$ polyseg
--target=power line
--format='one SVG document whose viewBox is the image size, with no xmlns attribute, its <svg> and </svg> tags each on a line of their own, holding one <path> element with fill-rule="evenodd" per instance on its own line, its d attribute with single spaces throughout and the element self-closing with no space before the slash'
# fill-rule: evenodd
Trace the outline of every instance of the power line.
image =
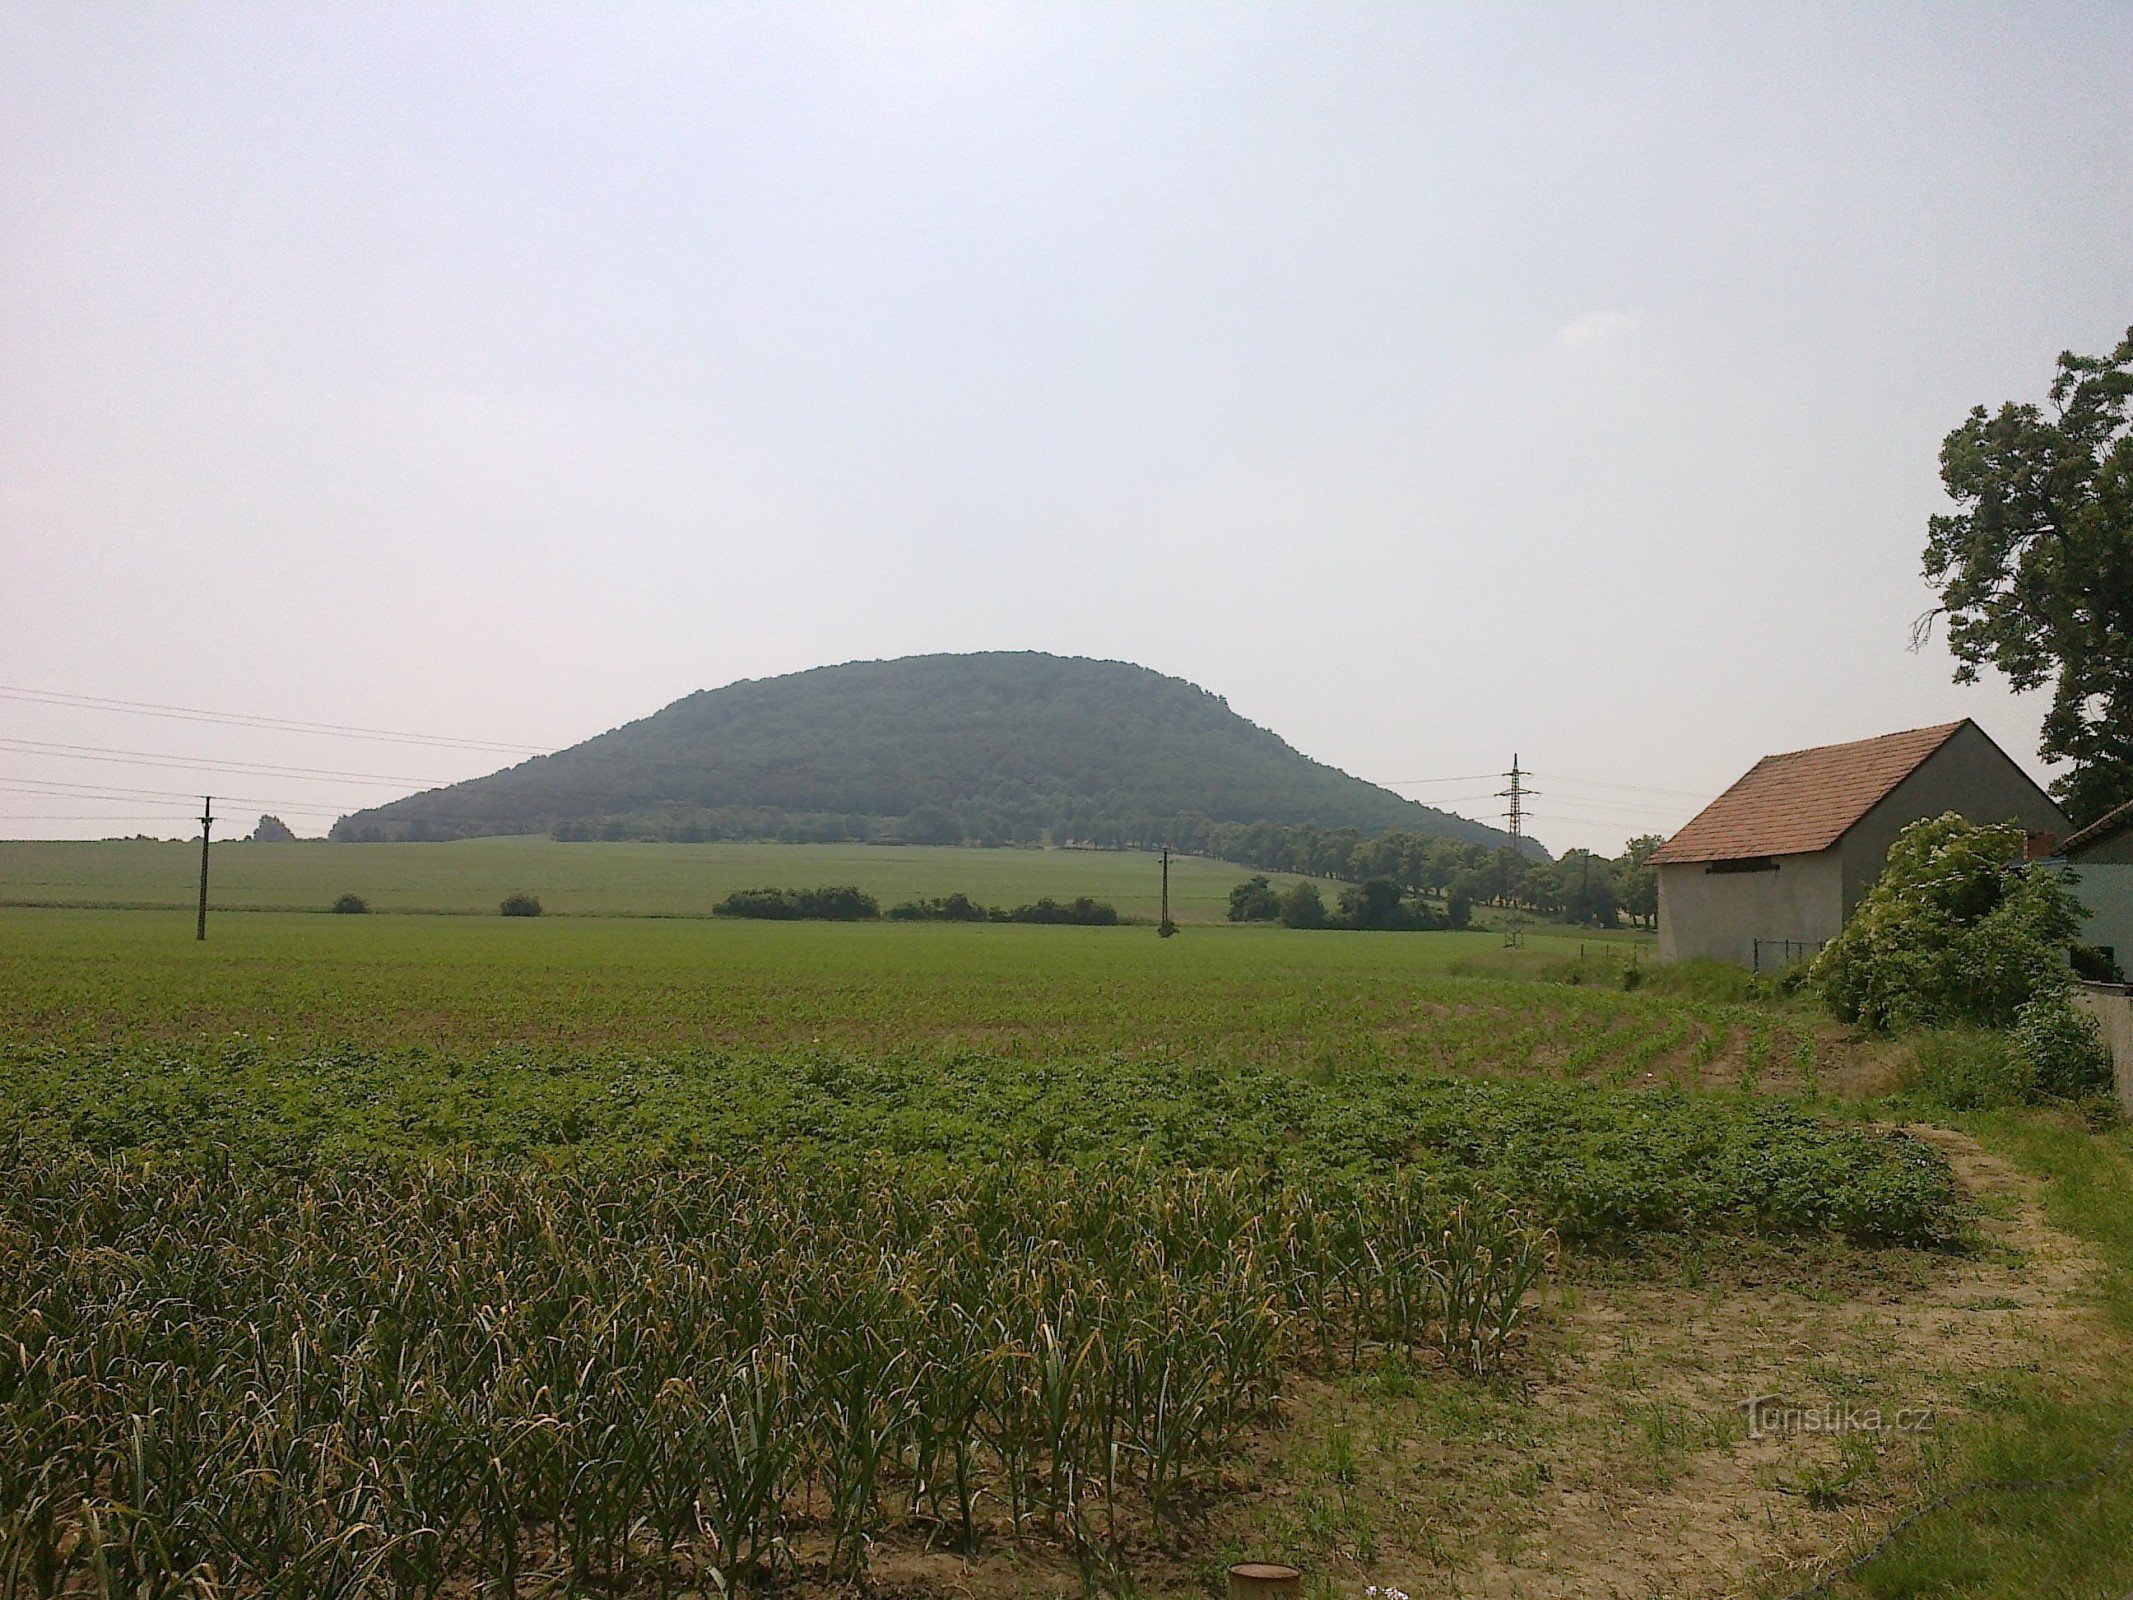
<svg viewBox="0 0 2133 1600">
<path fill-rule="evenodd" d="M 1662 805 L 1643 806 L 1610 804 L 1602 802 L 1587 802 L 1575 796 L 1557 796 L 1555 803 L 1542 809 L 1551 813 L 1566 810 L 1572 810 L 1591 815 L 1615 815 L 1633 817 L 1643 817 L 1680 814 L 1676 808 Z"/>
<path fill-rule="evenodd" d="M 1550 772 L 1527 771 L 1522 774 L 1527 778 L 1543 778 L 1553 784 L 1614 790 L 1687 799 L 1708 800 L 1711 796 L 1705 791 L 1687 791 L 1567 776 Z M 1435 778 L 1400 780 L 1379 780 L 1379 787 L 1402 788 L 1500 779 L 1506 774 L 1494 773 Z"/>
<path fill-rule="evenodd" d="M 61 707 L 296 732 L 434 747 L 479 750 L 516 755 L 535 755 L 546 753 L 541 747 L 271 717 L 12 686 L 0 685 L 0 698 Z"/>
<path fill-rule="evenodd" d="M 0 737 L 0 747 L 70 759 L 129 760 L 193 771 L 245 771 L 296 777 L 320 776 L 435 788 L 466 780 L 423 778 L 228 761 L 190 760 L 161 753 L 126 751 L 118 747 L 60 744 Z M 600 757 L 572 750 L 544 751 L 531 747 L 480 741 L 450 740 L 421 735 L 393 735 L 374 730 L 344 729 L 326 724 L 306 724 L 234 714 L 187 713 L 187 719 L 240 727 L 374 738 L 444 748 L 499 752 L 534 759 L 565 761 L 599 761 Z M 15 690 L 0 686 L 0 697 L 78 709 L 113 710 L 141 707 L 144 715 L 150 703 L 104 701 L 96 697 L 62 698 L 44 691 Z M 623 759 L 632 768 L 671 768 L 703 775 L 710 765 L 704 761 L 629 755 Z"/>
<path fill-rule="evenodd" d="M 190 802 L 193 797 L 185 792 L 90 785 L 10 775 L 0 779 L 0 793 L 13 793 L 41 799 L 91 802 L 134 803 L 144 800 Z M 251 796 L 224 796 L 229 803 L 261 806 L 301 813 L 331 815 L 352 807 L 339 807 L 306 800 L 274 799 Z"/>
<path fill-rule="evenodd" d="M 56 758 L 173 767 L 190 771 L 228 771 L 305 779 L 320 778 L 387 784 L 409 784 L 437 787 L 455 781 L 233 761 L 176 757 L 156 752 L 131 751 L 110 747 L 65 744 L 0 737 L 0 747 L 26 754 L 52 756 Z"/>
<path fill-rule="evenodd" d="M 1534 774 L 1530 776 L 1546 776 L 1550 782 L 1559 784 L 1566 783 L 1581 787 L 1600 788 L 1689 799 L 1709 800 L 1709 791 L 1686 791 L 1564 776 L 1556 774 Z"/>
<path fill-rule="evenodd" d="M 55 821 L 110 823 L 114 824 L 137 823 L 160 823 L 168 820 L 170 813 L 129 814 L 1 813 L 0 822 Z"/>
</svg>

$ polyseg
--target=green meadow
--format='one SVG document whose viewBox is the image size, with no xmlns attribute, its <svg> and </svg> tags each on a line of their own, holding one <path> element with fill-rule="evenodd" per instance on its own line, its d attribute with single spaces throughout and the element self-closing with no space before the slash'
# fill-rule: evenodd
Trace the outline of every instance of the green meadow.
<svg viewBox="0 0 2133 1600">
<path fill-rule="evenodd" d="M 514 891 L 534 894 L 549 914 L 576 916 L 706 917 L 719 900 L 738 888 L 855 885 L 883 902 L 963 893 L 982 903 L 1011 907 L 1047 896 L 1069 900 L 1082 894 L 1113 903 L 1123 916 L 1153 922 L 1160 912 L 1159 860 L 1147 852 L 856 845 L 578 843 L 524 836 L 416 844 L 266 845 L 240 840 L 217 843 L 212 854 L 212 903 L 222 909 L 324 911 L 342 894 L 355 893 L 380 912 L 487 913 Z M 199 862 L 197 843 L 0 841 L 0 904 L 185 909 L 196 901 Z M 1180 858 L 1171 865 L 1172 916 L 1180 922 L 1222 922 L 1230 889 L 1250 874 L 1245 869 L 1199 858 Z"/>
</svg>

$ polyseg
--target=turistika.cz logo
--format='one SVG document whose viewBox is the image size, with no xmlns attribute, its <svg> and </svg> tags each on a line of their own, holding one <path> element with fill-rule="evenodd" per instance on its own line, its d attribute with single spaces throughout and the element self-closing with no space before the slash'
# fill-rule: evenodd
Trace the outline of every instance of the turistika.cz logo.
<svg viewBox="0 0 2133 1600">
<path fill-rule="evenodd" d="M 1827 1404 L 1817 1407 L 1789 1405 L 1778 1395 L 1755 1395 L 1740 1403 L 1748 1418 L 1748 1436 L 1753 1439 L 1811 1434 L 1885 1433 L 1923 1433 L 1935 1431 L 1936 1413 L 1931 1407 L 1905 1407 L 1888 1414 L 1878 1407 L 1854 1407 L 1848 1404 Z"/>
</svg>

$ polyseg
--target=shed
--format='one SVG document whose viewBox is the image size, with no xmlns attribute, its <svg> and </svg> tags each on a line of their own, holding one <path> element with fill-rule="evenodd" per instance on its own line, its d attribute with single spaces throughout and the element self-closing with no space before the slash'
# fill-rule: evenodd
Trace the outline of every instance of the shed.
<svg viewBox="0 0 2133 1600">
<path fill-rule="evenodd" d="M 2076 880 L 2073 891 L 2089 912 L 2081 942 L 2102 948 L 2128 973 L 2133 973 L 2133 802 L 2129 802 L 2065 838 L 2061 851 Z"/>
<path fill-rule="evenodd" d="M 2069 824 L 2052 799 L 1971 720 L 1963 721 L 1765 757 L 1671 838 L 1652 858 L 1658 870 L 1660 960 L 1711 958 L 1764 970 L 1810 956 L 1836 935 L 1884 867 L 1888 851 L 1903 826 L 1952 811 L 1978 823 L 2017 822 L 2031 835 L 2033 855 L 2049 855 Z"/>
</svg>

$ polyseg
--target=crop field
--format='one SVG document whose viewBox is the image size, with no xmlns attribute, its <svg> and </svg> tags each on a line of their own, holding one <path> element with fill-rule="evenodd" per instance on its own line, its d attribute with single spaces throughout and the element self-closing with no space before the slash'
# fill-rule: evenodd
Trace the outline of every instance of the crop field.
<svg viewBox="0 0 2133 1600">
<path fill-rule="evenodd" d="M 1455 979 L 1452 967 L 1495 957 L 1496 935 L 1351 935 L 1226 926 L 1163 942 L 1150 929 L 931 924 L 803 924 L 693 920 L 230 916 L 218 920 L 206 945 L 194 943 L 190 916 L 0 909 L 0 955 L 12 977 L 0 991 L 0 1027 L 10 1037 L 73 1043 L 219 1039 L 475 1049 L 501 1045 L 632 1049 L 671 1045 L 846 1047 L 891 1054 L 973 1047 L 1007 1053 L 1113 1051 L 1312 1063 L 1372 1060 L 1569 1072 L 1641 1070 L 1726 1046 L 1735 1032 L 1759 1056 L 1789 1056 L 1801 1039 L 1763 1014 L 1564 989 L 1535 1011 L 1530 986 Z"/>
<path fill-rule="evenodd" d="M 376 910 L 492 913 L 507 893 L 533 893 L 551 915 L 708 916 L 719 899 L 738 889 L 851 884 L 875 895 L 882 903 L 962 892 L 981 903 L 1014 906 L 1047 896 L 1067 900 L 1083 894 L 1114 903 L 1122 915 L 1153 922 L 1161 909 L 1158 858 L 1146 852 L 850 845 L 559 843 L 544 837 L 503 837 L 439 843 L 358 845 L 217 843 L 213 856 L 213 903 L 226 909 L 324 911 L 344 892 L 359 895 Z M 0 841 L 0 904 L 186 908 L 195 903 L 198 843 Z M 1172 916 L 1180 922 L 1221 922 L 1230 888 L 1251 874 L 1241 867 L 1197 858 L 1179 858 L 1172 865 Z"/>
<path fill-rule="evenodd" d="M 1192 928 L 737 923 L 687 918 L 227 915 L 199 945 L 182 913 L 14 907 L 0 923 L 0 1595 L 1208 1594 L 1244 1555 L 1295 1559 L 1322 1598 L 1391 1583 L 1413 1595 L 1780 1594 L 1956 1464 L 1982 1422 L 2050 1397 L 2057 1349 L 2121 1349 L 2075 1302 L 2089 1257 L 2045 1222 L 2011 1167 L 1963 1133 L 1862 1116 L 1817 1092 L 1817 1073 L 1846 1071 L 1826 1024 L 1770 1000 L 1714 1000 L 1645 980 L 1632 943 L 1551 934 L 1509 953 L 1498 936 Z M 1856 1439 L 1754 1436 L 1739 1401 L 1759 1392 L 1932 1408 L 1941 1432 Z M 799 850 L 743 877 L 806 884 Z M 356 859 L 393 846 L 294 849 Z"/>
</svg>

